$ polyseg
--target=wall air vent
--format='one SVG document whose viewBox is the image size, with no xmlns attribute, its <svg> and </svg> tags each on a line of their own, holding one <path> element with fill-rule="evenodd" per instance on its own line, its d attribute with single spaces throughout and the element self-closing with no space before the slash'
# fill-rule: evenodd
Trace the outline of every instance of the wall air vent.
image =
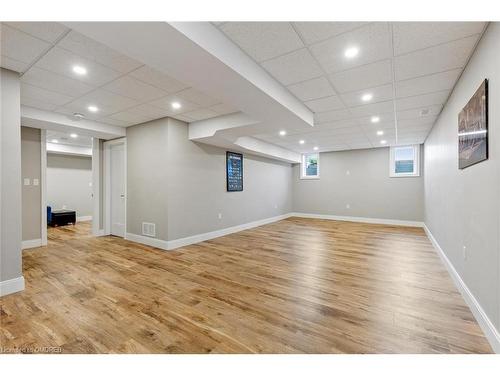
<svg viewBox="0 0 500 375">
<path fill-rule="evenodd" d="M 155 225 L 154 223 L 143 222 L 142 225 L 142 234 L 146 236 L 153 237 L 155 237 L 156 236 Z"/>
</svg>

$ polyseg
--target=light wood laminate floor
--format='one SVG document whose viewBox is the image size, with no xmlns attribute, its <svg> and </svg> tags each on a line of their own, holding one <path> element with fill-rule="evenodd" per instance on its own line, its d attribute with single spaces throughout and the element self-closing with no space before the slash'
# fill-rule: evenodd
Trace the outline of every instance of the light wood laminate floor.
<svg viewBox="0 0 500 375">
<path fill-rule="evenodd" d="M 490 353 L 491 349 L 474 318 L 449 276 L 422 229 L 313 219 L 291 218 L 282 221 L 171 251 L 160 250 L 114 237 L 90 237 L 90 223 L 49 229 L 49 246 L 25 251 L 23 261 L 26 291 L 0 298 L 0 339 L 2 348 L 58 347 L 65 353 L 423 353 Z"/>
</svg>

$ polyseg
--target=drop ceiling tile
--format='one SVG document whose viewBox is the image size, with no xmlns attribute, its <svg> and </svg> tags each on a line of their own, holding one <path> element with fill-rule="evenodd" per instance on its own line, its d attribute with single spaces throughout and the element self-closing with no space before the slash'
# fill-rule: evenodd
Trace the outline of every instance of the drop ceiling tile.
<svg viewBox="0 0 500 375">
<path fill-rule="evenodd" d="M 359 145 L 360 148 L 367 148 L 371 147 L 371 144 L 368 137 L 366 135 L 362 134 L 355 134 L 351 135 L 341 135 L 337 137 L 336 138 L 341 142 L 345 143 L 350 146 L 351 145 Z"/>
<path fill-rule="evenodd" d="M 174 114 L 174 110 L 168 110 L 157 107 L 147 103 L 146 104 L 142 104 L 138 106 L 133 107 L 127 110 L 127 112 L 134 114 L 138 116 L 141 116 L 152 119 L 156 119 L 165 117 L 170 116 Z"/>
<path fill-rule="evenodd" d="M 306 106 L 307 106 L 314 112 L 322 112 L 341 109 L 346 107 L 344 105 L 338 96 L 330 96 L 323 98 L 317 99 L 305 102 Z"/>
<path fill-rule="evenodd" d="M 396 101 L 396 107 L 398 111 L 401 111 L 416 108 L 429 106 L 433 105 L 444 104 L 447 100 L 450 94 L 450 90 L 445 90 L 427 94 L 414 96 L 398 99 Z"/>
<path fill-rule="evenodd" d="M 398 129 L 398 138 L 406 138 L 411 136 L 414 137 L 419 137 L 426 136 L 429 132 L 433 125 L 429 124 L 425 126 L 424 127 L 424 128 L 420 127 L 412 128 L 404 128 Z"/>
<path fill-rule="evenodd" d="M 206 108 L 202 108 L 197 110 L 189 112 L 183 113 L 182 115 L 194 121 L 202 120 L 214 117 L 219 116 L 216 112 Z"/>
<path fill-rule="evenodd" d="M 357 142 L 347 143 L 347 145 L 351 150 L 364 149 L 372 148 L 372 144 L 368 141 L 364 142 Z"/>
<path fill-rule="evenodd" d="M 132 111 L 121 111 L 123 112 L 118 112 L 113 114 L 108 117 L 107 118 L 119 121 L 123 123 L 130 124 L 137 124 L 144 123 L 148 121 L 153 120 L 153 117 L 152 117 L 131 112 Z"/>
<path fill-rule="evenodd" d="M 35 108 L 48 111 L 54 111 L 57 107 L 57 105 L 48 103 L 34 98 L 28 97 L 22 97 L 21 100 L 21 105 Z"/>
<path fill-rule="evenodd" d="M 350 108 L 351 113 L 355 117 L 360 117 L 375 116 L 380 116 L 384 114 L 393 113 L 394 110 L 393 101 L 388 101 L 384 102 L 377 103 L 364 105 Z"/>
<path fill-rule="evenodd" d="M 456 69 L 449 71 L 425 76 L 402 81 L 396 82 L 396 97 L 401 98 L 425 94 L 445 90 L 451 90 L 462 71 L 462 69 Z"/>
<path fill-rule="evenodd" d="M 325 70 L 329 73 L 334 73 L 392 57 L 392 50 L 390 40 L 389 25 L 386 23 L 376 22 L 338 36 L 320 43 L 315 44 L 310 47 L 311 51 Z M 348 60 L 344 55 L 344 51 L 351 46 L 357 46 L 360 51 L 357 57 Z"/>
<path fill-rule="evenodd" d="M 303 101 L 304 101 L 336 95 L 332 87 L 327 78 L 323 77 L 319 77 L 311 80 L 291 85 L 287 87 L 296 97 Z"/>
<path fill-rule="evenodd" d="M 348 146 L 345 144 L 340 144 L 336 145 L 331 145 L 333 146 L 325 145 L 324 147 L 320 146 L 320 152 L 340 151 L 349 150 L 349 146 Z"/>
<path fill-rule="evenodd" d="M 85 94 L 94 89 L 93 87 L 79 81 L 35 67 L 31 67 L 21 78 L 21 81 L 28 84 L 67 95 L 77 97 Z"/>
<path fill-rule="evenodd" d="M 208 108 L 211 110 L 215 112 L 219 115 L 224 115 L 237 112 L 239 111 L 236 107 L 223 103 L 219 103 Z"/>
<path fill-rule="evenodd" d="M 42 101 L 56 106 L 60 106 L 65 104 L 73 100 L 75 98 L 68 95 L 62 94 L 44 89 L 24 83 L 21 83 L 21 87 L 20 92 L 21 96 L 21 100 L 29 98 L 29 99 Z"/>
<path fill-rule="evenodd" d="M 3 55 L 0 55 L 0 67 L 21 73 L 25 71 L 28 68 L 30 64 L 28 63 L 13 59 Z"/>
<path fill-rule="evenodd" d="M 101 89 L 98 89 L 77 99 L 72 102 L 65 105 L 64 108 L 72 111 L 84 114 L 87 118 L 94 119 L 102 118 L 140 104 L 139 102 L 133 99 L 121 96 Z M 87 108 L 90 105 L 94 105 L 98 107 L 99 111 L 95 113 L 89 112 Z"/>
<path fill-rule="evenodd" d="M 464 67 L 478 39 L 478 35 L 437 46 L 421 50 L 400 56 L 396 57 L 395 62 L 395 75 L 397 81 L 411 78 Z"/>
<path fill-rule="evenodd" d="M 9 58 L 15 60 L 30 64 L 32 63 L 43 53 L 50 47 L 50 43 L 34 37 L 21 31 L 8 26 L 2 23 L 0 26 L 1 41 L 0 46 L 1 55 Z"/>
<path fill-rule="evenodd" d="M 220 101 L 205 94 L 193 88 L 188 88 L 188 89 L 178 92 L 176 95 L 183 99 L 196 104 L 200 106 L 209 106 L 214 105 L 219 103 Z"/>
<path fill-rule="evenodd" d="M 426 126 L 432 126 L 435 122 L 437 118 L 437 116 L 426 116 L 424 117 L 410 119 L 398 120 L 398 131 L 403 128 L 420 129 L 424 128 L 424 130 Z"/>
<path fill-rule="evenodd" d="M 123 55 L 104 45 L 75 31 L 70 31 L 57 45 L 75 54 L 85 57 L 105 66 L 121 73 L 127 73 L 141 66 L 141 63 L 127 56 Z"/>
<path fill-rule="evenodd" d="M 60 23 L 54 22 L 4 22 L 9 26 L 10 26 L 39 39 L 41 39 L 52 44 L 54 43 L 64 34 L 70 30 Z"/>
<path fill-rule="evenodd" d="M 481 33 L 485 26 L 485 22 L 393 22 L 394 44 L 395 55 L 399 55 L 420 49 L 448 42 L 476 34 Z"/>
<path fill-rule="evenodd" d="M 154 100 L 162 97 L 167 96 L 167 92 L 164 91 L 158 88 L 138 80 L 134 78 L 127 75 L 119 78 L 109 83 L 101 88 L 105 90 L 111 92 L 137 100 L 141 102 L 145 102 Z"/>
<path fill-rule="evenodd" d="M 279 56 L 300 48 L 304 46 L 302 42 L 290 23 L 286 22 L 229 22 L 220 26 L 221 30 L 244 51 L 258 62 Z"/>
<path fill-rule="evenodd" d="M 435 106 L 430 106 L 400 111 L 397 112 L 397 117 L 398 121 L 401 120 L 411 119 L 424 117 L 429 116 L 438 116 L 442 109 L 443 105 L 433 105 Z"/>
<path fill-rule="evenodd" d="M 316 124 L 313 128 L 313 131 L 319 131 L 331 129 L 347 128 L 356 127 L 360 124 L 354 119 L 344 119 L 346 120 L 333 121 Z"/>
<path fill-rule="evenodd" d="M 378 127 L 394 127 L 394 114 L 392 110 L 391 111 L 386 113 L 380 114 L 375 113 L 373 116 L 368 116 L 357 118 L 356 120 L 361 126 Z M 379 118 L 379 122 L 375 123 L 372 122 L 372 117 L 375 116 Z"/>
<path fill-rule="evenodd" d="M 173 118 L 184 122 L 189 123 L 193 121 L 192 119 L 186 116 L 179 114 L 177 114 L 172 116 Z"/>
<path fill-rule="evenodd" d="M 347 119 L 351 116 L 350 112 L 346 109 L 341 109 L 343 110 L 338 110 L 325 112 L 317 113 L 314 114 L 314 122 L 318 124 L 326 122 L 339 121 Z"/>
<path fill-rule="evenodd" d="M 107 124 L 116 126 L 127 127 L 133 125 L 133 123 L 132 122 L 122 121 L 108 117 L 103 117 L 105 118 L 102 118 L 98 121 Z"/>
<path fill-rule="evenodd" d="M 119 77 L 122 74 L 119 72 L 85 58 L 61 48 L 54 47 L 35 64 L 36 67 L 44 69 L 88 84 L 94 87 L 98 87 Z M 87 75 L 78 75 L 73 72 L 72 69 L 74 65 L 81 65 L 87 69 Z"/>
<path fill-rule="evenodd" d="M 352 126 L 350 127 L 346 127 L 331 129 L 321 133 L 318 133 L 318 135 L 329 136 L 327 135 L 334 136 L 341 136 L 360 137 L 364 136 L 364 132 L 362 130 L 359 126 Z"/>
<path fill-rule="evenodd" d="M 361 98 L 363 95 L 368 93 L 373 95 L 373 99 L 368 103 L 375 103 L 387 101 L 393 99 L 393 88 L 392 84 L 376 87 L 375 87 L 356 92 L 352 92 L 340 95 L 345 104 L 349 107 L 353 107 L 362 105 L 366 105 L 366 102 L 363 102 Z"/>
<path fill-rule="evenodd" d="M 366 22 L 294 22 L 293 24 L 299 32 L 306 44 L 310 44 L 325 40 L 338 35 L 355 29 L 367 24 Z"/>
<path fill-rule="evenodd" d="M 180 91 L 189 87 L 189 86 L 177 80 L 154 69 L 145 65 L 131 72 L 130 75 L 140 80 L 141 81 L 157 87 L 165 91 L 170 94 Z"/>
<path fill-rule="evenodd" d="M 285 55 L 263 62 L 262 66 L 284 85 L 288 85 L 317 77 L 323 74 L 322 70 L 306 48 L 304 48 Z"/>
<path fill-rule="evenodd" d="M 173 112 L 169 111 L 147 104 L 143 104 L 138 106 L 130 108 L 125 111 L 109 116 L 112 118 L 119 120 L 127 121 L 131 121 L 135 124 L 141 123 L 153 120 L 162 118 L 173 115 Z"/>
<path fill-rule="evenodd" d="M 174 114 L 180 114 L 200 108 L 198 104 L 193 103 L 181 97 L 177 94 L 172 94 L 168 96 L 151 102 L 149 104 L 171 112 Z M 171 107 L 173 102 L 177 102 L 181 104 L 181 108 L 175 110 Z"/>
<path fill-rule="evenodd" d="M 391 60 L 383 60 L 377 62 L 365 65 L 330 75 L 329 77 L 336 90 L 340 93 L 350 92 L 372 87 L 381 86 L 392 82 Z"/>
<path fill-rule="evenodd" d="M 387 138 L 394 138 L 396 133 L 395 128 L 389 128 L 383 129 L 374 128 L 365 130 L 364 129 L 365 133 L 372 143 L 376 143 L 380 142 L 380 140 Z M 379 131 L 379 130 L 383 131 L 383 134 L 379 135 L 377 135 L 377 131 Z"/>
</svg>

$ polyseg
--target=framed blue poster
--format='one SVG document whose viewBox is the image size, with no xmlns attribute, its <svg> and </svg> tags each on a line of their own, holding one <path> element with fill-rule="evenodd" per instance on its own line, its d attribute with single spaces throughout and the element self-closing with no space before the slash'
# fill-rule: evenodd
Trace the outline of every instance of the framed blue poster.
<svg viewBox="0 0 500 375">
<path fill-rule="evenodd" d="M 242 154 L 226 151 L 226 183 L 228 192 L 243 191 L 243 156 Z"/>
</svg>

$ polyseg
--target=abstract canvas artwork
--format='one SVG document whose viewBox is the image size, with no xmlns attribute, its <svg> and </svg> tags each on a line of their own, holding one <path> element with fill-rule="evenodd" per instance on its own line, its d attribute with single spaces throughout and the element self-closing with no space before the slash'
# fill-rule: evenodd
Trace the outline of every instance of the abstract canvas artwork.
<svg viewBox="0 0 500 375">
<path fill-rule="evenodd" d="M 485 79 L 473 96 L 459 114 L 458 135 L 459 169 L 463 169 L 488 159 L 488 81 Z"/>
</svg>

